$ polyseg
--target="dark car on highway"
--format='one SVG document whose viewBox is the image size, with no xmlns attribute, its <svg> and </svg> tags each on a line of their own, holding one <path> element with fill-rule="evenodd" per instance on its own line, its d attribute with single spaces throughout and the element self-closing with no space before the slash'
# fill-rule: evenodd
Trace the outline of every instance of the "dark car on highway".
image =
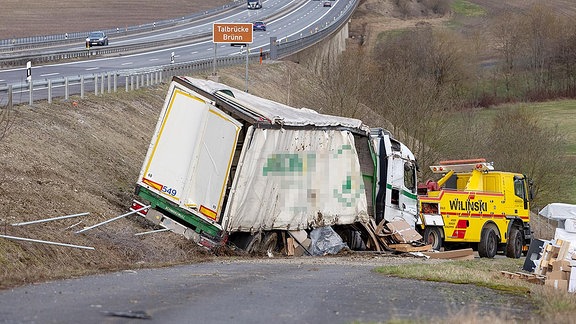
<svg viewBox="0 0 576 324">
<path fill-rule="evenodd" d="M 108 39 L 107 34 L 101 31 L 94 31 L 96 32 L 91 32 L 86 39 L 86 42 L 87 46 L 103 46 L 108 45 Z"/>
<path fill-rule="evenodd" d="M 266 24 L 262 21 L 257 21 L 253 23 L 253 31 L 266 31 Z"/>
</svg>

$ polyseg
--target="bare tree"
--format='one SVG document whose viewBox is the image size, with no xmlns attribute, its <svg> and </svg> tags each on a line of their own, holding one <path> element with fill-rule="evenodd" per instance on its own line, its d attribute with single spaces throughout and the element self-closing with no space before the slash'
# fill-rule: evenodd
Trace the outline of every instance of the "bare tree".
<svg viewBox="0 0 576 324">
<path fill-rule="evenodd" d="M 321 112 L 337 115 L 362 119 L 364 117 L 361 113 L 365 96 L 370 88 L 370 84 L 373 83 L 372 63 L 364 52 L 362 48 L 348 50 L 343 53 L 331 64 L 325 64 L 321 72 L 320 80 L 319 80 L 322 91 L 313 94 Z"/>
<path fill-rule="evenodd" d="M 375 51 L 379 61 L 385 64 L 404 69 L 416 78 L 431 78 L 436 82 L 433 86 L 438 92 L 447 91 L 452 91 L 454 96 L 468 91 L 469 84 L 473 79 L 470 72 L 472 68 L 468 62 L 476 60 L 471 60 L 472 53 L 468 50 L 469 46 L 460 35 L 452 31 L 444 29 L 435 30 L 430 27 L 420 27 L 391 37 L 380 43 Z"/>
<path fill-rule="evenodd" d="M 495 48 L 501 59 L 500 67 L 501 75 L 504 85 L 506 99 L 510 99 L 516 77 L 519 72 L 518 62 L 520 54 L 523 53 L 523 46 L 525 42 L 525 34 L 520 26 L 522 18 L 519 14 L 507 12 L 493 20 L 491 32 L 495 40 Z"/>
<path fill-rule="evenodd" d="M 537 204 L 541 206 L 568 196 L 566 188 L 572 187 L 566 181 L 574 178 L 567 175 L 574 174 L 574 172 L 566 160 L 565 139 L 557 129 L 545 127 L 536 116 L 529 109 L 521 108 L 501 109 L 494 117 L 487 131 L 489 135 L 485 148 L 486 157 L 495 162 L 495 166 L 500 170 L 511 171 L 525 174 L 534 180 L 534 186 Z"/>
<path fill-rule="evenodd" d="M 416 153 L 421 165 L 433 164 L 441 157 L 453 151 L 456 126 L 453 119 L 447 116 L 461 105 L 462 92 L 467 91 L 470 71 L 465 59 L 470 56 L 466 53 L 467 44 L 449 31 L 434 31 L 428 28 L 421 28 L 390 37 L 376 47 L 374 60 L 379 62 L 379 78 L 372 91 L 373 95 L 369 99 L 369 105 L 375 109 L 386 119 L 393 134 L 406 144 Z"/>
<path fill-rule="evenodd" d="M 551 9 L 543 5 L 535 5 L 530 9 L 525 17 L 520 21 L 522 30 L 526 35 L 527 39 L 526 56 L 527 60 L 532 76 L 532 81 L 536 90 L 541 91 L 548 87 L 550 79 L 548 78 L 551 67 L 551 50 L 554 46 L 553 45 L 556 41 L 560 26 L 557 18 L 553 13 Z"/>
<path fill-rule="evenodd" d="M 552 50 L 554 69 L 554 75 L 550 78 L 553 80 L 557 80 L 559 89 L 561 95 L 569 97 L 576 97 L 576 27 L 571 19 L 562 19 L 560 31 L 557 36 L 557 42 Z"/>
</svg>

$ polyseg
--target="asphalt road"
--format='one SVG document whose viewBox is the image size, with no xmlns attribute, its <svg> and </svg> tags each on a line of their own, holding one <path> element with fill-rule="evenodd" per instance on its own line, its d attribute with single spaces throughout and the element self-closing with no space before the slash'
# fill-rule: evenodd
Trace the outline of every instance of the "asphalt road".
<svg viewBox="0 0 576 324">
<path fill-rule="evenodd" d="M 187 265 L 168 268 L 120 272 L 27 286 L 0 292 L 0 323 L 134 323 L 138 322 L 155 323 L 321 323 L 379 322 L 394 319 L 424 319 L 471 312 L 480 315 L 494 313 L 521 319 L 529 316 L 529 305 L 516 297 L 501 294 L 489 289 L 472 286 L 401 279 L 377 274 L 373 270 L 376 265 L 385 265 L 397 261 L 387 258 L 377 258 L 367 262 L 357 261 L 351 262 L 336 258 L 326 262 L 318 258 L 294 258 L 286 259 L 225 261 Z"/>
</svg>

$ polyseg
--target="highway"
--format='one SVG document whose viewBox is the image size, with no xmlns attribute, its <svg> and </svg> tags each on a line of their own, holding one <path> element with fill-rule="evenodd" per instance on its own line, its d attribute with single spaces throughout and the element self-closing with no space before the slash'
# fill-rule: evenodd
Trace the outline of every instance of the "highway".
<svg viewBox="0 0 576 324">
<path fill-rule="evenodd" d="M 275 37 L 279 41 L 293 40 L 313 33 L 334 20 L 345 7 L 355 0 L 334 0 L 332 7 L 323 7 L 323 1 L 309 0 L 305 1 L 299 0 L 286 1 L 276 0 L 268 0 L 263 2 L 263 8 L 258 10 L 248 10 L 243 5 L 219 14 L 186 24 L 136 35 L 115 38 L 109 34 L 110 46 L 123 46 L 136 43 L 145 43 L 169 39 L 174 41 L 174 46 L 158 49 L 152 47 L 148 50 L 142 52 L 125 55 L 116 54 L 96 57 L 84 60 L 32 66 L 32 77 L 34 81 L 63 78 L 73 76 L 102 74 L 112 72 L 147 69 L 171 63 L 172 53 L 174 53 L 174 62 L 179 63 L 213 58 L 214 57 L 241 55 L 245 54 L 245 47 L 234 47 L 227 44 L 213 44 L 211 37 L 205 37 L 183 44 L 179 40 L 195 35 L 205 35 L 211 32 L 213 22 L 223 22 L 232 23 L 262 20 L 267 22 L 267 31 L 255 31 L 253 42 L 249 47 L 250 52 L 266 50 L 270 47 L 270 37 Z M 24 83 L 26 79 L 26 66 L 0 70 L 0 84 L 11 84 Z M 81 49 L 85 44 L 76 44 L 57 48 L 64 49 Z"/>
</svg>

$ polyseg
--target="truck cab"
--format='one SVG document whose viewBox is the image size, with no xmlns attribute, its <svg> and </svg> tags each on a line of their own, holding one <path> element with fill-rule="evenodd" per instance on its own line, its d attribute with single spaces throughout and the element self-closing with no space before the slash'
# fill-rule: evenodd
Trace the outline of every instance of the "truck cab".
<svg viewBox="0 0 576 324">
<path fill-rule="evenodd" d="M 417 165 L 413 153 L 403 144 L 395 139 L 386 131 L 382 129 L 373 129 L 371 133 L 372 145 L 374 149 L 377 160 L 375 164 L 376 168 L 376 177 L 374 194 L 375 208 L 374 219 L 378 225 L 382 220 L 390 221 L 400 218 L 404 219 L 409 224 L 416 224 L 418 217 L 416 178 L 417 174 Z"/>
</svg>

